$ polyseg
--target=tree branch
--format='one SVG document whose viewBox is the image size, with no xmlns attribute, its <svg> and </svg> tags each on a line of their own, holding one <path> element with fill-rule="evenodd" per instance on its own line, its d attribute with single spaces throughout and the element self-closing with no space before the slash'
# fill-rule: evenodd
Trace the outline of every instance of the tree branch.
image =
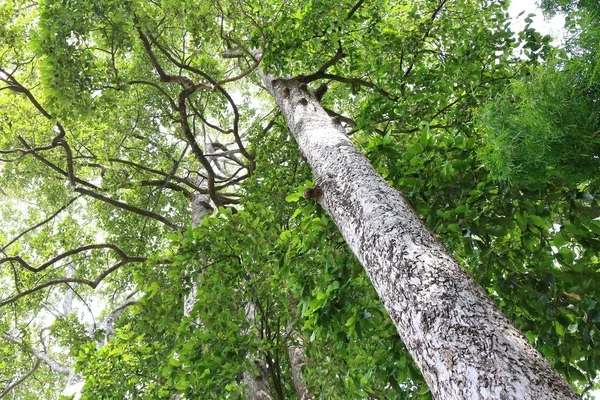
<svg viewBox="0 0 600 400">
<path fill-rule="evenodd" d="M 139 208 L 117 200 L 115 200 L 87 189 L 79 187 L 73 190 L 82 194 L 87 195 L 96 199 L 107 203 L 124 210 L 132 212 L 136 214 L 154 219 L 160 222 L 173 229 L 178 230 L 184 230 L 183 228 L 173 223 L 161 215 L 150 211 Z"/>
<path fill-rule="evenodd" d="M 356 12 L 362 5 L 364 2 L 364 0 L 359 0 L 352 8 L 349 12 L 346 19 L 349 20 L 351 19 Z"/>
<path fill-rule="evenodd" d="M 412 62 L 406 70 L 403 77 L 406 78 L 412 70 L 416 61 L 416 57 L 419 53 L 416 48 L 428 38 L 431 31 L 431 26 L 426 29 L 426 30 L 423 36 L 419 42 L 413 47 L 412 53 L 414 56 Z M 437 16 L 445 4 L 447 0 L 442 0 L 436 8 L 432 14 L 430 20 L 432 24 L 437 17 Z M 402 88 L 404 87 L 406 83 L 403 83 Z M 402 68 L 402 66 L 399 67 Z"/>
<path fill-rule="evenodd" d="M 17 262 L 24 268 L 34 273 L 40 272 L 59 261 L 69 256 L 90 250 L 99 249 L 111 249 L 123 260 L 134 258 L 141 258 L 139 257 L 131 257 L 127 255 L 116 245 L 106 243 L 108 244 L 92 244 L 83 246 L 69 250 L 55 257 L 36 268 L 32 266 L 19 256 L 13 256 L 0 259 L 0 265 L 9 262 Z"/>
<path fill-rule="evenodd" d="M 36 358 L 32 367 L 27 373 L 14 382 L 7 385 L 0 393 L 0 398 L 2 398 L 15 388 L 17 387 L 30 377 L 38 368 L 41 362 L 41 360 Z"/>
<path fill-rule="evenodd" d="M 46 146 L 43 148 L 29 149 L 25 152 L 36 154 L 37 149 L 46 150 L 58 146 L 63 147 L 65 151 L 67 160 L 67 174 L 71 187 L 75 187 L 75 182 L 76 182 L 74 173 L 72 152 L 65 138 L 66 133 L 60 122 L 56 122 L 55 125 L 58 131 L 58 135 L 53 138 L 51 146 Z M 53 116 L 45 110 L 29 90 L 19 83 L 11 74 L 0 68 L 0 72 L 6 75 L 12 84 L 11 87 L 15 87 L 14 91 L 25 94 L 25 95 L 39 112 L 45 117 L 50 120 L 53 120 Z M 23 152 L 22 148 L 17 150 Z"/>
<path fill-rule="evenodd" d="M 331 59 L 326 62 L 319 68 L 318 72 L 324 72 L 332 66 L 334 65 L 340 60 L 345 57 L 346 57 L 346 53 L 343 53 L 341 45 L 340 45 L 337 50 L 335 54 Z"/>
<path fill-rule="evenodd" d="M 161 44 L 152 37 L 151 38 L 153 43 L 165 56 L 171 63 L 180 68 L 194 73 L 207 80 L 220 93 L 225 97 L 232 108 L 234 114 L 233 129 L 231 133 L 233 134 L 237 145 L 241 152 L 251 163 L 249 170 L 253 170 L 254 164 L 254 157 L 247 152 L 241 140 L 239 133 L 239 126 L 240 116 L 237 106 L 228 92 L 211 77 L 207 73 L 189 65 L 179 61 L 172 56 Z"/>
<path fill-rule="evenodd" d="M 215 173 L 210 163 L 201 150 L 191 130 L 187 119 L 186 102 L 187 98 L 196 90 L 196 86 L 191 86 L 181 92 L 179 96 L 179 110 L 181 121 L 182 130 L 185 138 L 192 148 L 192 152 L 197 159 L 202 165 L 207 172 L 208 176 L 208 193 L 211 198 L 217 207 L 221 205 L 219 200 L 216 195 L 214 177 L 215 177 Z"/>
<path fill-rule="evenodd" d="M 142 42 L 144 48 L 149 57 L 154 68 L 158 74 L 161 81 L 164 82 L 175 82 L 184 84 L 190 86 L 194 84 L 190 78 L 181 75 L 175 76 L 170 75 L 166 74 L 157 59 L 153 51 L 147 36 L 143 32 L 140 26 L 136 27 L 139 36 Z M 134 21 L 137 25 L 138 22 L 137 17 L 134 16 Z"/>
<path fill-rule="evenodd" d="M 158 90 L 166 97 L 170 104 L 173 110 L 177 110 L 177 106 L 175 102 L 167 92 L 159 85 L 155 83 L 146 81 L 138 80 L 134 80 L 127 83 L 131 85 L 137 84 L 146 85 L 156 88 Z"/>
<path fill-rule="evenodd" d="M 84 284 L 91 287 L 94 290 L 102 280 L 116 270 L 125 265 L 134 262 L 143 262 L 147 259 L 143 257 L 130 257 L 130 258 L 120 261 L 104 271 L 95 279 L 91 280 L 83 278 L 60 278 L 49 281 L 19 293 L 12 297 L 0 302 L 0 307 L 16 302 L 19 299 L 48 287 L 64 283 L 77 283 Z"/>
<path fill-rule="evenodd" d="M 211 165 L 204 155 L 197 142 L 191 130 L 188 120 L 186 105 L 187 100 L 198 88 L 202 87 L 213 90 L 213 86 L 203 83 L 195 83 L 188 77 L 180 75 L 174 76 L 166 74 L 156 57 L 147 36 L 143 32 L 140 26 L 137 27 L 138 34 L 155 70 L 156 70 L 162 82 L 176 82 L 188 86 L 180 92 L 178 102 L 176 109 L 179 111 L 180 121 L 184 137 L 191 147 L 194 155 L 207 172 L 208 178 L 208 194 L 217 207 L 221 205 L 215 190 L 214 178 L 215 174 Z M 164 54 L 166 52 L 159 46 L 157 46 Z M 153 43 L 157 42 L 150 36 Z M 137 17 L 133 19 L 137 24 Z"/>
<path fill-rule="evenodd" d="M 38 360 L 45 363 L 52 371 L 64 375 L 70 375 L 71 369 L 62 365 L 52 358 L 45 353 L 36 350 L 27 346 L 24 342 L 5 333 L 2 333 L 0 337 L 12 343 L 25 348 L 30 351 L 36 358 Z M 0 307 L 4 304 L 0 303 Z"/>
<path fill-rule="evenodd" d="M 344 83 L 348 83 L 354 85 L 367 87 L 374 90 L 381 95 L 394 101 L 398 101 L 398 98 L 391 95 L 390 93 L 383 89 L 378 88 L 375 84 L 359 78 L 349 78 L 323 72 L 320 71 L 313 74 L 303 77 L 299 77 L 298 79 L 305 83 L 309 83 L 321 79 L 328 79 Z"/>
<path fill-rule="evenodd" d="M 181 186 L 169 181 L 167 178 L 163 180 L 148 180 L 133 182 L 134 184 L 137 183 L 141 186 L 153 186 L 170 189 L 175 191 L 179 191 L 183 193 L 186 198 L 191 198 L 192 193 L 186 189 Z"/>
<path fill-rule="evenodd" d="M 29 228 L 22 232 L 11 240 L 5 245 L 0 249 L 0 252 L 2 252 L 21 237 L 47 223 L 56 217 L 60 213 L 63 211 L 76 200 L 81 196 L 77 196 L 68 201 L 64 206 L 59 209 L 49 217 L 41 222 L 32 227 Z"/>
<path fill-rule="evenodd" d="M 206 189 L 199 187 L 189 180 L 175 175 L 172 175 L 166 172 L 158 170 L 153 169 L 137 163 L 127 160 L 115 159 L 111 158 L 106 161 L 119 163 L 131 166 L 137 169 L 139 169 L 156 174 L 175 181 L 185 185 L 201 193 L 206 194 L 208 193 Z"/>
<path fill-rule="evenodd" d="M 65 171 L 45 158 L 39 154 L 33 151 L 32 155 L 43 163 L 57 172 L 62 175 L 66 177 L 71 181 L 71 176 L 70 178 L 69 172 Z M 98 187 L 77 177 L 73 176 L 73 181 L 82 185 L 95 189 L 99 189 Z M 20 136 L 18 136 L 19 141 L 27 148 L 30 148 L 29 144 L 25 140 L 25 139 Z"/>
</svg>

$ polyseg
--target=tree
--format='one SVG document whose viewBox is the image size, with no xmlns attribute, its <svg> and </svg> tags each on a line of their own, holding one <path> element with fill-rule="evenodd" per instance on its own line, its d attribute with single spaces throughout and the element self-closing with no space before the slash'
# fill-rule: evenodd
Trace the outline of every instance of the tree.
<svg viewBox="0 0 600 400">
<path fill-rule="evenodd" d="M 86 397 L 168 397 L 172 396 L 245 397 L 244 373 L 269 381 L 273 397 L 286 398 L 293 394 L 294 359 L 288 350 L 303 347 L 306 368 L 301 370 L 310 392 L 329 398 L 402 397 L 429 396 L 367 280 L 326 215 L 312 202 L 293 211 L 308 178 L 306 165 L 299 164 L 280 117 L 259 107 L 258 67 L 278 76 L 297 76 L 296 80 L 280 80 L 299 109 L 314 107 L 321 128 L 329 126 L 350 154 L 358 155 L 340 130 L 349 130 L 387 180 L 408 191 L 416 207 L 461 260 L 476 260 L 475 273 L 511 314 L 523 301 L 504 290 L 496 264 L 482 275 L 476 268 L 486 258 L 494 260 L 506 241 L 521 241 L 548 266 L 554 259 L 549 245 L 541 239 L 536 246 L 530 235 L 551 233 L 553 219 L 564 210 L 564 201 L 545 198 L 553 210 L 542 217 L 531 211 L 498 223 L 506 213 L 498 186 L 480 169 L 471 150 L 478 139 L 472 128 L 471 111 L 503 87 L 522 63 L 511 56 L 513 44 L 501 4 L 428 2 L 369 4 L 306 3 L 301 5 L 249 2 L 224 5 L 193 1 L 143 5 L 109 1 L 60 3 L 48 0 L 36 6 L 5 4 L 3 56 L 4 104 L 4 191 L 27 200 L 46 215 L 15 228 L 3 245 L 6 278 L 14 279 L 15 291 L 3 299 L 3 308 L 12 307 L 17 318 L 4 314 L 3 329 L 14 339 L 8 353 L 27 358 L 41 353 L 75 367 L 85 378 Z M 63 312 L 53 324 L 51 344 L 42 334 L 50 305 L 73 291 L 81 299 L 94 298 L 94 308 L 106 306 L 108 316 L 130 297 L 139 301 L 120 314 L 115 330 L 86 329 L 89 323 Z M 589 331 L 569 328 L 569 352 L 560 352 L 526 321 L 520 324 L 546 355 L 560 355 L 554 362 L 572 382 L 580 368 L 595 374 L 594 357 L 576 354 L 589 344 L 584 333 L 594 334 L 595 303 L 585 310 Z M 315 170 L 317 189 L 308 190 L 341 222 L 329 200 L 332 165 L 322 172 L 317 166 L 322 159 L 300 139 L 300 148 Z M 49 371 L 38 357 L 13 372 L 7 387 L 23 396 L 41 391 L 26 378 Z M 217 210 L 201 227 L 188 230 L 190 202 L 208 208 L 204 195 Z M 598 260 L 579 247 L 562 244 L 585 268 Z M 437 397 L 448 380 L 432 378 L 431 369 L 424 374 Z M 443 176 L 427 181 L 442 154 L 447 155 Z M 508 255 L 517 274 L 525 264 L 524 251 Z M 426 365 L 410 335 L 403 338 L 420 366 Z M 6 203 L 6 214 L 24 212 L 27 203 Z M 291 121 L 284 90 L 278 95 L 282 113 Z M 188 316 L 184 314 L 185 299 L 195 292 L 196 301 Z M 491 304 L 471 280 L 463 281 L 486 304 Z M 56 393 L 63 382 L 46 380 L 48 393 Z M 463 192 L 472 193 L 477 201 L 459 205 Z M 255 353 L 268 367 L 255 368 L 251 360 Z M 419 198 L 436 194 L 429 210 Z M 415 221 L 420 237 L 432 238 L 431 234 Z M 535 288 L 541 275 L 533 274 L 526 287 Z M 89 336 L 111 336 L 101 346 Z M 346 227 L 346 240 L 356 251 L 357 245 Z M 329 84 L 309 91 L 307 86 L 319 81 Z M 437 243 L 440 256 L 457 268 Z M 564 312 L 570 328 L 575 311 Z M 260 311 L 248 319 L 248 304 Z M 68 283 L 66 291 L 46 292 Z M 460 175 L 458 188 L 447 183 Z M 591 367 L 572 367 L 584 359 Z M 90 292 L 72 284 L 88 284 Z M 100 237 L 105 244 L 89 247 Z M 391 291 L 378 290 L 384 300 Z M 477 219 L 480 208 L 487 222 Z M 457 174 L 464 167 L 470 174 Z"/>
<path fill-rule="evenodd" d="M 422 372 L 435 398 L 442 399 L 500 396 L 511 398 L 576 398 L 575 394 L 556 372 L 517 330 L 505 318 L 476 283 L 472 280 L 419 219 L 418 215 L 400 193 L 389 186 L 353 146 L 346 136 L 318 104 L 317 100 L 301 89 L 299 81 L 278 81 L 265 77 L 265 85 L 277 101 L 300 148 L 311 166 L 317 186 L 306 191 L 307 197 L 317 199 L 327 211 L 366 270 L 408 350 Z"/>
</svg>

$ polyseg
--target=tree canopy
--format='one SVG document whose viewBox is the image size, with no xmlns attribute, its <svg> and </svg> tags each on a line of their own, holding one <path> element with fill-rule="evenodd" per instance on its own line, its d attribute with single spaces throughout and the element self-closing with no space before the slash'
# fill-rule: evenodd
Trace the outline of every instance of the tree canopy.
<svg viewBox="0 0 600 400">
<path fill-rule="evenodd" d="M 577 391 L 584 394 L 597 387 L 600 361 L 599 194 L 600 127 L 599 10 L 592 3 L 541 2 L 547 12 L 567 12 L 568 41 L 559 49 L 529 26 L 515 36 L 509 29 L 506 1 L 459 0 L 377 1 L 220 1 L 6 0 L 0 3 L 0 281 L 0 397 L 11 399 L 56 398 L 81 383 L 83 398 L 247 398 L 246 372 L 268 380 L 274 399 L 296 397 L 294 349 L 302 351 L 302 379 L 315 399 L 428 399 L 432 397 L 362 268 L 324 209 L 301 194 L 314 183 L 282 116 L 260 82 L 258 71 L 300 79 L 388 182 L 407 196 L 424 221 L 523 333 Z M 255 365 L 254 357 L 264 360 L 265 368 Z"/>
</svg>

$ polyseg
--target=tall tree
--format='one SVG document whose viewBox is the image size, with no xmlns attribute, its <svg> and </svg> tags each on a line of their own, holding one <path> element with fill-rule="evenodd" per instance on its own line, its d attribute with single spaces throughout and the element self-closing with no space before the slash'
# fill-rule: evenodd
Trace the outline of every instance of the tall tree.
<svg viewBox="0 0 600 400">
<path fill-rule="evenodd" d="M 488 296 L 450 255 L 423 223 L 408 201 L 397 191 L 390 187 L 354 147 L 343 131 L 322 108 L 315 97 L 301 88 L 299 80 L 274 80 L 266 76 L 263 81 L 277 101 L 302 152 L 311 166 L 317 186 L 305 190 L 306 197 L 315 199 L 327 210 L 351 248 L 364 266 L 409 352 L 419 367 L 436 399 L 491 397 L 554 399 L 576 399 L 576 394 L 551 366 L 513 326 L 496 307 Z"/>
</svg>

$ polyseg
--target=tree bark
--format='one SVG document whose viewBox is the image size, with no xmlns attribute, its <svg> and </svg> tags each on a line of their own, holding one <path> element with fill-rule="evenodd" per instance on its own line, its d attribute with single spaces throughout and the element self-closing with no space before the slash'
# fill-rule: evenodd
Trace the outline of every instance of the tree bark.
<svg viewBox="0 0 600 400">
<path fill-rule="evenodd" d="M 364 267 L 406 346 L 421 371 L 435 398 L 439 400 L 472 399 L 520 399 L 555 400 L 579 398 L 549 363 L 506 318 L 484 291 L 465 271 L 424 224 L 406 199 L 384 181 L 346 136 L 342 127 L 330 118 L 314 96 L 293 79 L 275 79 L 263 73 L 263 83 L 273 96 L 285 118 L 301 152 L 312 168 L 317 189 L 307 191 L 306 196 L 315 198 L 325 208 Z"/>
<path fill-rule="evenodd" d="M 247 400 L 273 400 L 269 383 L 266 362 L 257 354 L 249 354 L 248 357 L 253 361 L 255 368 L 245 371 L 243 375 L 244 380 L 247 386 L 246 391 Z M 255 324 L 256 318 L 256 306 L 252 303 L 246 303 L 246 320 L 249 321 L 251 326 Z M 248 331 L 242 334 L 250 334 L 250 328 Z"/>
<path fill-rule="evenodd" d="M 244 380 L 247 385 L 246 394 L 247 400 L 273 400 L 270 389 L 266 367 L 264 361 L 257 357 L 254 361 L 256 367 L 254 371 L 244 371 L 243 376 Z"/>
<path fill-rule="evenodd" d="M 306 383 L 302 378 L 303 368 L 306 363 L 306 358 L 304 348 L 300 342 L 298 344 L 288 343 L 288 350 L 292 375 L 292 381 L 296 394 L 297 400 L 312 400 L 315 398 L 310 395 Z"/>
<path fill-rule="evenodd" d="M 290 363 L 290 367 L 292 375 L 292 381 L 296 394 L 297 400 L 314 400 L 314 396 L 309 391 L 306 382 L 303 378 L 303 370 L 307 361 L 304 345 L 301 335 L 295 330 L 292 323 L 288 322 L 286 329 L 286 333 L 289 338 L 288 343 L 288 352 Z M 290 308 L 292 315 L 297 315 L 296 300 L 291 295 L 289 298 Z"/>
<path fill-rule="evenodd" d="M 253 360 L 257 369 L 243 372 L 243 378 L 246 385 L 246 396 L 248 400 L 272 400 L 272 397 L 265 362 L 257 356 Z M 197 227 L 202 225 L 202 218 L 213 210 L 210 204 L 210 197 L 205 194 L 196 193 L 192 195 L 191 205 L 192 227 Z M 197 291 L 198 282 L 194 280 L 191 293 L 184 298 L 184 315 L 189 316 L 195 304 Z M 255 306 L 249 302 L 246 308 L 246 312 L 247 320 L 254 324 L 256 316 Z M 179 395 L 174 395 L 171 400 L 177 400 L 182 397 Z M 198 319 L 197 323 L 202 323 Z M 245 332 L 242 334 L 247 334 L 250 332 Z"/>
</svg>

